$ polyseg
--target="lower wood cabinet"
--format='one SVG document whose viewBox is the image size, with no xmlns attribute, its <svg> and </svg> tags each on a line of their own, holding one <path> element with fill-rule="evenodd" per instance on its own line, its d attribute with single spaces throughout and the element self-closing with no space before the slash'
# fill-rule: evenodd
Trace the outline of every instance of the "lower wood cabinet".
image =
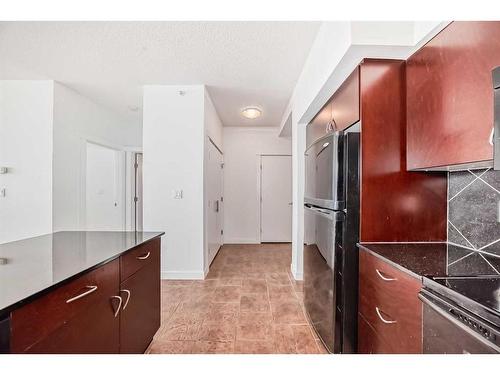
<svg viewBox="0 0 500 375">
<path fill-rule="evenodd" d="M 124 304 L 120 316 L 120 353 L 141 353 L 146 350 L 153 336 L 160 326 L 160 284 L 157 282 L 160 278 L 160 273 L 159 264 L 152 263 L 141 269 L 120 284 L 120 293 L 123 297 Z"/>
<path fill-rule="evenodd" d="M 361 314 L 358 314 L 358 353 L 363 354 L 389 354 L 393 353 L 393 350 L 386 340 L 381 335 L 376 332 Z"/>
<path fill-rule="evenodd" d="M 10 341 L 9 345 L 11 353 L 70 353 L 79 354 L 102 353 L 144 353 L 160 325 L 160 239 L 156 238 L 122 255 L 127 258 L 126 264 L 131 262 L 130 256 L 137 258 L 138 264 L 131 268 L 126 269 L 128 277 L 120 283 L 123 268 L 119 265 L 124 263 L 122 259 L 116 259 L 86 273 L 41 297 L 13 311 L 10 315 Z"/>
<path fill-rule="evenodd" d="M 358 353 L 422 353 L 422 306 L 418 296 L 421 286 L 421 281 L 398 269 L 361 249 L 359 260 L 359 306 Z"/>
</svg>

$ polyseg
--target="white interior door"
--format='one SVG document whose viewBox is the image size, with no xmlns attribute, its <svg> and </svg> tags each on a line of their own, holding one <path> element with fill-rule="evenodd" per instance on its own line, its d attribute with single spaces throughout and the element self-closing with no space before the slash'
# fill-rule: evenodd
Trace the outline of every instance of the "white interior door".
<svg viewBox="0 0 500 375">
<path fill-rule="evenodd" d="M 208 164 L 207 169 L 208 173 L 207 178 L 207 194 L 208 202 L 207 225 L 208 255 L 209 264 L 212 262 L 223 243 L 223 155 L 208 139 Z"/>
<path fill-rule="evenodd" d="M 261 155 L 261 176 L 260 180 L 261 194 L 261 242 L 291 242 L 292 220 L 292 160 L 290 155 Z"/>
<path fill-rule="evenodd" d="M 124 210 L 125 181 L 123 172 L 124 166 L 124 152 L 92 143 L 87 143 L 86 154 L 86 204 L 85 209 L 87 230 L 124 230 L 125 224 L 125 208 Z"/>
</svg>

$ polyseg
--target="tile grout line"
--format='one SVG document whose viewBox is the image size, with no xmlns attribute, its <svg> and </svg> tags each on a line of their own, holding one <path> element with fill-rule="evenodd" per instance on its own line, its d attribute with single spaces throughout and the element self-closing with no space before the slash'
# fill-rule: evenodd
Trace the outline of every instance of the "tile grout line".
<svg viewBox="0 0 500 375">
<path fill-rule="evenodd" d="M 448 266 L 451 266 L 456 263 L 476 253 L 472 251 L 472 252 L 456 260 L 451 263 L 448 264 Z"/>
<path fill-rule="evenodd" d="M 482 253 L 479 253 L 479 254 L 483 259 L 496 273 L 500 275 L 500 272 L 486 259 Z"/>
<path fill-rule="evenodd" d="M 500 191 L 494 187 L 486 181 L 480 177 L 477 178 L 482 181 L 484 183 L 489 187 L 493 189 L 496 192 L 500 194 Z"/>
<path fill-rule="evenodd" d="M 486 245 L 481 247 L 482 248 L 480 248 L 476 250 L 480 250 L 482 251 L 486 248 L 500 241 L 500 238 Z"/>
<path fill-rule="evenodd" d="M 472 247 L 472 249 L 477 250 L 475 246 L 468 240 L 454 224 L 449 220 L 448 221 L 452 226 Z"/>
<path fill-rule="evenodd" d="M 474 174 L 468 170 L 467 170 L 474 178 L 470 183 L 465 186 L 460 190 L 451 198 L 447 201 L 450 202 L 455 198 L 467 188 L 475 182 L 479 177 Z"/>
</svg>

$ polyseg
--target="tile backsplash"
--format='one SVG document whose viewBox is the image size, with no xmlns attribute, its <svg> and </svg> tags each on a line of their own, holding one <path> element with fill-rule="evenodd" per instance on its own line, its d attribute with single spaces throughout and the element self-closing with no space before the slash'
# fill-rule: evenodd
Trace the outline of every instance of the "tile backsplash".
<svg viewBox="0 0 500 375">
<path fill-rule="evenodd" d="M 498 203 L 500 199 L 500 171 L 495 171 L 491 169 L 484 169 L 455 172 L 449 172 L 448 177 L 448 241 L 474 250 L 480 250 L 500 256 L 500 223 L 498 223 Z"/>
</svg>

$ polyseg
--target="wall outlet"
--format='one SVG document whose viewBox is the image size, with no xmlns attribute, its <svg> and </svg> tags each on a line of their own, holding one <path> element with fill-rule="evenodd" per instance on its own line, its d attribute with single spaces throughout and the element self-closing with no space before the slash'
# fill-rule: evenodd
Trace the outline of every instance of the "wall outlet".
<svg viewBox="0 0 500 375">
<path fill-rule="evenodd" d="M 8 173 L 8 168 L 6 167 L 0 167 L 0 174 L 4 174 Z"/>
<path fill-rule="evenodd" d="M 173 198 L 176 199 L 182 199 L 183 197 L 183 190 L 174 190 L 173 193 Z"/>
</svg>

